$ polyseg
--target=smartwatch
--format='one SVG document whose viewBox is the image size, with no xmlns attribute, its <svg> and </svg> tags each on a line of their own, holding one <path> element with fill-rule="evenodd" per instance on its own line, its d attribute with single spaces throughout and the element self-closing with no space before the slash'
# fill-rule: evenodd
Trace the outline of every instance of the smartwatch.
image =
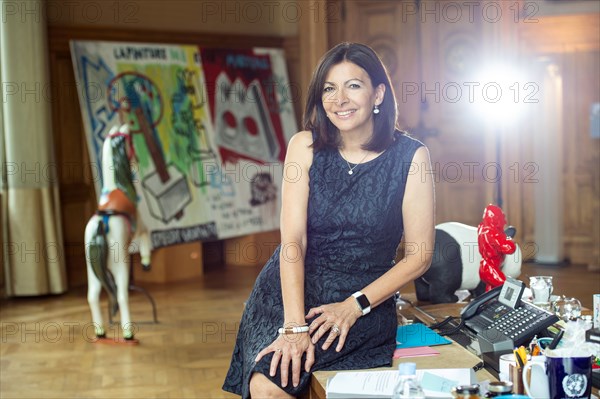
<svg viewBox="0 0 600 399">
<path fill-rule="evenodd" d="M 361 311 L 363 316 L 367 314 L 371 311 L 371 308 L 370 303 L 367 297 L 362 292 L 358 291 L 351 295 L 355 298 L 355 299 L 359 308 Z"/>
</svg>

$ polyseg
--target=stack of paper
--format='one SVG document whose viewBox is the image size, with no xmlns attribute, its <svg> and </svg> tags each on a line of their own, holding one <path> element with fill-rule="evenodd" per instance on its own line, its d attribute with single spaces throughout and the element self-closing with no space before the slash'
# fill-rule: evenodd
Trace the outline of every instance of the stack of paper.
<svg viewBox="0 0 600 399">
<path fill-rule="evenodd" d="M 398 379 L 398 372 L 394 370 L 384 370 L 380 371 L 340 372 L 328 380 L 325 396 L 329 399 L 350 399 L 354 398 L 375 399 L 389 399 L 393 393 L 393 389 Z M 455 385 L 466 385 L 476 383 L 475 372 L 471 369 L 431 369 L 417 370 L 417 376 L 427 398 L 452 398 L 450 391 Z"/>
<path fill-rule="evenodd" d="M 393 359 L 404 358 L 417 357 L 432 356 L 439 355 L 440 352 L 430 347 L 412 347 L 410 348 L 400 348 L 395 350 L 393 354 Z"/>
<path fill-rule="evenodd" d="M 342 399 L 361 398 L 367 399 L 376 398 L 385 398 L 389 399 L 391 396 L 398 377 L 398 372 L 393 369 L 388 371 L 354 372 L 340 372 L 328 380 L 326 391 L 326 399 L 333 399 L 338 398 Z"/>
</svg>

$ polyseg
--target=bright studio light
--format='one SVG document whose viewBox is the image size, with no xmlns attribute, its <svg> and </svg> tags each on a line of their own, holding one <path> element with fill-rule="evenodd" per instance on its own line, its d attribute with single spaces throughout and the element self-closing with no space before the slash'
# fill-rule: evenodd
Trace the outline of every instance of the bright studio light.
<svg viewBox="0 0 600 399">
<path fill-rule="evenodd" d="M 535 91 L 535 87 L 530 87 L 531 83 L 524 82 L 522 75 L 515 67 L 505 64 L 491 64 L 483 67 L 475 83 L 478 88 L 475 93 L 480 94 L 473 99 L 476 106 L 476 111 L 485 121 L 496 124 L 501 123 L 505 124 L 517 119 L 521 109 L 529 94 Z"/>
</svg>

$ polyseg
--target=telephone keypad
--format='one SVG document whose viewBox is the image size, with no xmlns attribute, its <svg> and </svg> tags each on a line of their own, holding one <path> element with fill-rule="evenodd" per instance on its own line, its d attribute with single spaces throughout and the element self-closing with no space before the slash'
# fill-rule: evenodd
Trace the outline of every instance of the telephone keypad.
<svg viewBox="0 0 600 399">
<path fill-rule="evenodd" d="M 479 308 L 479 312 L 476 316 L 466 320 L 465 325 L 478 334 L 487 332 L 486 334 L 501 339 L 501 337 L 488 333 L 494 330 L 499 334 L 513 341 L 515 345 L 520 345 L 526 343 L 536 333 L 556 322 L 558 318 L 552 314 L 525 302 L 521 302 L 521 306 L 514 309 L 494 299 L 489 302 L 484 304 Z"/>
<path fill-rule="evenodd" d="M 537 317 L 545 313 L 544 311 L 533 307 L 526 306 L 522 306 L 515 309 L 511 309 L 491 324 L 485 329 L 490 329 L 494 328 L 516 342 L 520 341 L 524 333 L 527 333 L 536 327 L 544 321 L 544 318 Z"/>
</svg>

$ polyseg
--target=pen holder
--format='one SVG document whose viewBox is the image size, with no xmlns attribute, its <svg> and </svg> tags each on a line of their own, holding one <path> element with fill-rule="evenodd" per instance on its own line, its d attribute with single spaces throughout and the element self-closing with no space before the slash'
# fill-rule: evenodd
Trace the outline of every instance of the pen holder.
<svg viewBox="0 0 600 399">
<path fill-rule="evenodd" d="M 522 375 L 522 368 L 514 366 L 512 364 L 509 366 L 510 374 L 510 380 L 513 384 L 513 393 L 516 394 L 522 394 L 524 393 L 524 389 Z"/>
</svg>

